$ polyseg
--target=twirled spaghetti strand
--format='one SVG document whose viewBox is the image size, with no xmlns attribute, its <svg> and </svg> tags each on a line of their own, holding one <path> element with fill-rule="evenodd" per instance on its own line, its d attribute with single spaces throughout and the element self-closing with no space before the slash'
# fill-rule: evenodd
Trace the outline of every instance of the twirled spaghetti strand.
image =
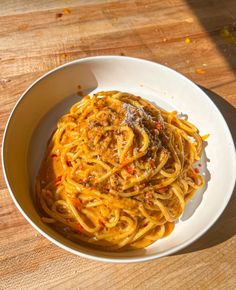
<svg viewBox="0 0 236 290">
<path fill-rule="evenodd" d="M 68 114 L 64 115 L 58 122 L 57 128 L 49 142 L 37 180 L 36 189 L 38 203 L 41 209 L 43 221 L 51 225 L 71 239 L 80 242 L 84 242 L 109 250 L 142 248 L 171 233 L 174 227 L 174 223 L 183 212 L 186 202 L 204 182 L 203 178 L 193 167 L 194 162 L 200 159 L 202 152 L 202 140 L 196 127 L 187 121 L 178 118 L 176 112 L 169 113 L 158 108 L 142 98 L 126 93 L 112 91 L 97 93 L 91 97 L 87 96 L 73 106 Z"/>
</svg>

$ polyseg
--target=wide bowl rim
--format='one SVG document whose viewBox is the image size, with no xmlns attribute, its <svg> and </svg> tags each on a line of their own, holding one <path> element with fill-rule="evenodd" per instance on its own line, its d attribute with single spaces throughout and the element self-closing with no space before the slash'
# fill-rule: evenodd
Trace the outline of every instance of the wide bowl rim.
<svg viewBox="0 0 236 290">
<path fill-rule="evenodd" d="M 225 201 L 215 214 L 211 221 L 200 231 L 195 235 L 181 244 L 174 247 L 161 253 L 157 253 L 141 257 L 115 258 L 96 256 L 91 254 L 87 254 L 74 249 L 58 241 L 50 236 L 47 232 L 43 230 L 33 221 L 29 217 L 20 205 L 17 200 L 9 182 L 5 166 L 5 141 L 10 123 L 15 111 L 29 91 L 40 81 L 59 70 L 72 65 L 89 61 L 95 61 L 105 59 L 118 59 L 122 60 L 126 59 L 132 61 L 137 61 L 159 66 L 165 70 L 173 72 L 190 84 L 202 94 L 202 92 L 214 108 L 215 108 L 225 127 L 228 131 L 228 135 L 230 143 L 230 147 L 232 155 L 232 165 L 235 173 L 236 171 L 236 159 L 234 142 L 230 131 L 228 125 L 219 109 L 203 90 L 192 81 L 185 76 L 173 69 L 159 63 L 145 59 L 126 56 L 108 55 L 103 55 L 101 56 L 95 56 L 82 58 L 71 61 L 56 67 L 45 73 L 34 81 L 21 95 L 13 108 L 7 121 L 3 135 L 1 155 L 3 174 L 9 193 L 16 206 L 24 217 L 35 229 L 52 243 L 69 252 L 81 257 L 103 262 L 118 263 L 133 263 L 150 261 L 159 258 L 173 254 L 185 248 L 200 238 L 212 227 L 222 214 L 229 202 L 232 196 L 235 184 L 235 180 L 232 180 Z"/>
</svg>

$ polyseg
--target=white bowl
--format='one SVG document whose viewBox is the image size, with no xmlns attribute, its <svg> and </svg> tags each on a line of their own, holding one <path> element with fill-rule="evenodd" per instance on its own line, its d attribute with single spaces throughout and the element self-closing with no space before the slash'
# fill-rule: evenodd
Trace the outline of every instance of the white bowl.
<svg viewBox="0 0 236 290">
<path fill-rule="evenodd" d="M 171 254 L 191 244 L 208 230 L 222 213 L 228 202 L 234 187 L 236 166 L 234 146 L 229 130 L 223 117 L 216 107 L 203 91 L 192 82 L 180 74 L 162 65 L 148 61 L 128 57 L 110 56 L 101 56 L 77 60 L 61 66 L 47 73 L 32 84 L 25 92 L 17 103 L 8 121 L 4 135 L 2 152 L 3 170 L 9 191 L 17 207 L 28 221 L 43 235 L 58 246 L 80 256 L 97 260 L 111 262 L 138 262 L 150 260 Z M 79 84 L 84 92 L 89 93 L 105 90 L 117 90 L 124 91 L 138 95 L 148 99 L 167 110 L 176 110 L 181 113 L 188 115 L 190 122 L 194 123 L 200 130 L 201 134 L 210 134 L 205 152 L 201 161 L 202 165 L 201 170 L 205 177 L 206 185 L 203 190 L 198 191 L 194 197 L 187 205 L 184 213 L 176 225 L 175 229 L 171 235 L 156 242 L 145 249 L 119 253 L 101 251 L 82 246 L 67 239 L 42 222 L 33 202 L 33 197 L 35 178 L 49 137 L 59 117 L 67 111 L 71 105 L 79 99 L 77 93 Z"/>
</svg>

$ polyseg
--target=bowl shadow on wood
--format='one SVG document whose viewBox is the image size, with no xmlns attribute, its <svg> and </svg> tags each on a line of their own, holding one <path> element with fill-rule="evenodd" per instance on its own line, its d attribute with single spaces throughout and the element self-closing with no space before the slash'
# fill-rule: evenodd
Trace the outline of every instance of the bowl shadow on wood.
<svg viewBox="0 0 236 290">
<path fill-rule="evenodd" d="M 236 235 L 236 188 L 235 186 L 233 194 L 231 198 L 227 207 L 221 216 L 208 232 L 195 242 L 183 250 L 173 255 L 179 255 L 193 252 L 202 250 L 213 247 L 226 241 Z M 224 117 L 227 123 L 233 138 L 235 144 L 236 142 L 236 109 L 230 104 L 221 97 L 213 92 L 203 87 L 201 88 L 215 104 L 218 108 Z"/>
</svg>

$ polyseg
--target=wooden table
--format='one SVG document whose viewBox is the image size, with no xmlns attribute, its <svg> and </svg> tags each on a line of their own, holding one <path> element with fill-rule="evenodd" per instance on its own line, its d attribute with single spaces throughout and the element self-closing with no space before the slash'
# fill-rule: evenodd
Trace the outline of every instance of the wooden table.
<svg viewBox="0 0 236 290">
<path fill-rule="evenodd" d="M 90 0 L 86 1 L 26 0 L 0 0 L 0 138 L 11 110 L 23 91 L 35 80 L 45 72 L 61 64 L 78 58 L 95 55 L 125 55 L 144 58 L 164 64 L 182 73 L 206 89 L 209 95 L 224 115 L 233 134 L 236 135 L 236 118 L 234 106 L 236 106 L 236 31 L 236 0 L 218 1 L 209 0 L 189 1 L 185 0 L 127 1 L 106 0 L 100 1 Z M 57 247 L 36 232 L 21 215 L 12 202 L 5 184 L 2 173 L 0 173 L 0 289 L 46 289 L 50 288 L 61 289 L 236 289 L 236 198 L 234 194 L 226 210 L 211 230 L 195 243 L 177 254 L 154 261 L 141 264 L 119 265 L 102 263 L 79 258 Z"/>
</svg>

